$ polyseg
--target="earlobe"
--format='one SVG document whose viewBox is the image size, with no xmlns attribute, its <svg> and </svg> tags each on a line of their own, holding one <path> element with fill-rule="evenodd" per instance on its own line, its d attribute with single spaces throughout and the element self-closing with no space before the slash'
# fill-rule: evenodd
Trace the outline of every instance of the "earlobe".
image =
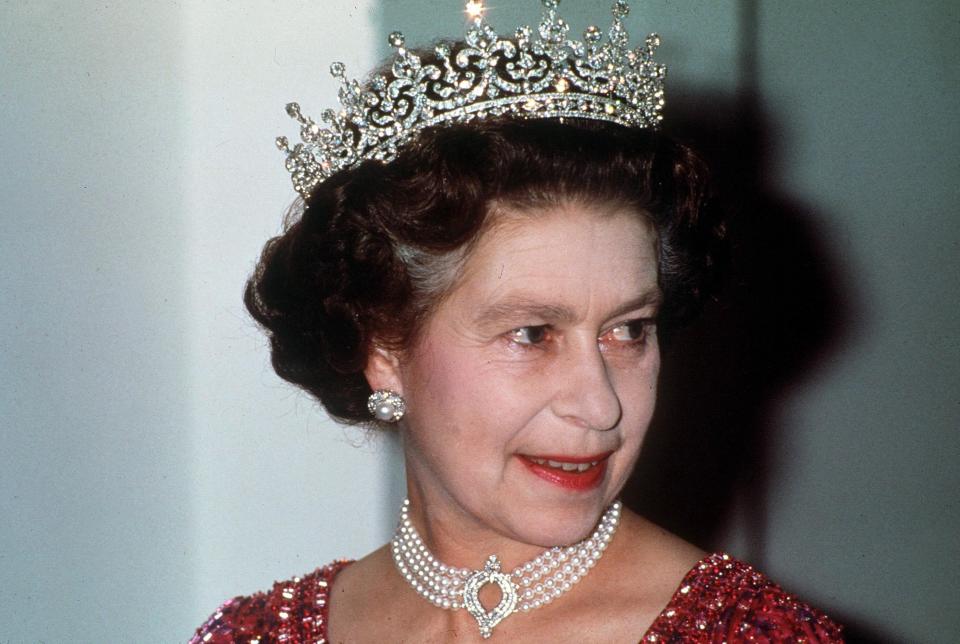
<svg viewBox="0 0 960 644">
<path fill-rule="evenodd" d="M 402 395 L 403 391 L 400 375 L 399 361 L 396 352 L 378 345 L 374 345 L 369 355 L 364 374 L 372 391 L 389 390 Z"/>
</svg>

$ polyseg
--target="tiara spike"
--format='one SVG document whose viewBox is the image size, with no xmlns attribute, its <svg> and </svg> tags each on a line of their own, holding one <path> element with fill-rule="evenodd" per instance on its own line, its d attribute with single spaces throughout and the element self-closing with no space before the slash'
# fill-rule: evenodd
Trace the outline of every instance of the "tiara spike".
<svg viewBox="0 0 960 644">
<path fill-rule="evenodd" d="M 399 49 L 403 48 L 405 43 L 405 37 L 403 33 L 399 31 L 393 31 L 388 36 L 388 43 L 393 47 Z"/>
<path fill-rule="evenodd" d="M 340 62 L 333 62 L 330 66 L 329 71 L 332 77 L 337 78 L 344 78 L 346 69 L 344 63 Z"/>
<path fill-rule="evenodd" d="M 430 56 L 422 60 L 420 52 L 408 50 L 403 32 L 393 31 L 386 40 L 397 51 L 389 70 L 364 84 L 346 77 L 346 67 L 337 61 L 330 66 L 330 74 L 339 80 L 340 110 L 323 110 L 319 123 L 303 115 L 298 103 L 289 103 L 285 110 L 299 125 L 302 142 L 291 147 L 286 137 L 278 137 L 274 143 L 286 154 L 286 164 L 296 191 L 305 197 L 318 184 L 338 171 L 354 167 L 365 160 L 391 161 L 405 142 L 427 127 L 486 118 L 572 118 L 606 121 L 629 127 L 655 128 L 662 119 L 664 67 L 653 60 L 653 53 L 660 43 L 659 35 L 651 34 L 644 43 L 631 50 L 623 20 L 630 12 L 628 0 L 616 0 L 612 6 L 613 22 L 606 35 L 596 26 L 587 27 L 581 39 L 570 38 L 570 27 L 558 11 L 560 0 L 540 0 L 543 12 L 537 30 L 525 25 L 514 32 L 514 39 L 502 37 L 486 20 L 482 1 L 470 0 L 465 5 L 470 20 L 462 43 L 438 43 Z"/>
</svg>

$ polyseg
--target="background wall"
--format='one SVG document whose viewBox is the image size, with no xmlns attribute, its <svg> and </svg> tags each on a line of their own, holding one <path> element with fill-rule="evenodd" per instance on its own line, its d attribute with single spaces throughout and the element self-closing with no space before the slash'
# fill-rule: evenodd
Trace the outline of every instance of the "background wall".
<svg viewBox="0 0 960 644">
<path fill-rule="evenodd" d="M 440 31 L 457 34 L 459 2 L 366 2 L 198 3 L 0 2 L 0 293 L 0 641 L 182 641 L 219 601 L 342 556 L 359 556 L 387 539 L 402 489 L 394 444 L 336 428 L 271 373 L 263 339 L 241 309 L 241 287 L 265 238 L 276 232 L 291 190 L 271 138 L 294 131 L 281 106 L 296 98 L 313 114 L 335 101 L 326 63 L 339 58 L 356 74 L 386 53 L 383 34 L 400 27 L 414 43 Z M 960 590 L 959 471 L 958 219 L 960 11 L 953 2 L 650 2 L 636 4 L 628 23 L 636 35 L 655 29 L 665 36 L 661 59 L 670 64 L 669 128 L 697 142 L 717 164 L 723 202 L 740 212 L 731 229 L 739 252 L 721 299 L 670 349 L 663 404 L 629 497 L 634 504 L 700 545 L 730 549 L 848 623 L 855 640 L 940 642 L 960 631 L 954 600 Z M 564 4 L 574 29 L 605 20 L 606 1 Z M 536 11 L 500 2 L 490 20 L 507 28 L 536 19 Z"/>
<path fill-rule="evenodd" d="M 382 543 L 392 521 L 385 509 L 388 452 L 375 445 L 353 448 L 365 438 L 328 425 L 310 401 L 279 382 L 270 369 L 263 337 L 241 307 L 242 286 L 265 239 L 276 233 L 292 192 L 273 138 L 291 129 L 282 105 L 297 96 L 317 106 L 335 101 L 334 85 L 314 61 L 343 51 L 352 69 L 371 66 L 371 7 L 312 3 L 144 2 L 62 2 L 0 2 L 0 127 L 3 141 L 0 337 L 0 642 L 182 642 L 223 599 L 311 569 L 335 556 L 358 556 Z"/>
</svg>

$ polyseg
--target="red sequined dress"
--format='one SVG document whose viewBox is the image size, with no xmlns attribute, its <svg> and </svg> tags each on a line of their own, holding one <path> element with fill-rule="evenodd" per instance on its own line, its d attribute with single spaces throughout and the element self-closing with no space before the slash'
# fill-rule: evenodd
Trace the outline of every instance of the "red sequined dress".
<svg viewBox="0 0 960 644">
<path fill-rule="evenodd" d="M 840 627 L 823 614 L 789 594 L 748 565 L 720 552 L 707 556 L 689 571 L 668 604 L 643 636 L 640 642 L 675 643 L 794 642 L 817 643 L 843 642 Z M 338 561 L 302 577 L 276 583 L 271 591 L 228 600 L 198 629 L 190 644 L 278 643 L 293 644 L 321 644 L 326 642 L 327 604 L 330 588 L 335 575 L 350 562 Z"/>
</svg>

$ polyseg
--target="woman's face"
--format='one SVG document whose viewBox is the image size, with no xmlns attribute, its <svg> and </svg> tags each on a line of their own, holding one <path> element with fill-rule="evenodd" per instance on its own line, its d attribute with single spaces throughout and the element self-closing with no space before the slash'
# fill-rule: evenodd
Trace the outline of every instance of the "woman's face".
<svg viewBox="0 0 960 644">
<path fill-rule="evenodd" d="M 431 522 L 451 521 L 519 542 L 543 547 L 579 541 L 592 530 L 602 510 L 616 498 L 634 466 L 654 408 L 660 358 L 654 325 L 659 299 L 655 233 L 638 213 L 620 208 L 567 203 L 553 208 L 501 212 L 466 263 L 462 277 L 428 322 L 417 344 L 399 360 L 398 374 L 408 408 L 403 432 L 411 499 L 422 504 Z"/>
</svg>

